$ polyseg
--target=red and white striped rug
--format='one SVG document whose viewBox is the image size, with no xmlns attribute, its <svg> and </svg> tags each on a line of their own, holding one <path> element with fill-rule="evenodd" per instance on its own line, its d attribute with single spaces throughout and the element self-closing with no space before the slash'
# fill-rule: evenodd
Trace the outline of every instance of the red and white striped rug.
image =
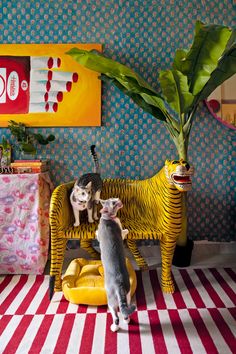
<svg viewBox="0 0 236 354">
<path fill-rule="evenodd" d="M 207 353 L 236 353 L 236 269 L 228 268 L 212 269 L 173 269 L 173 274 L 176 284 L 176 292 L 172 295 L 162 293 L 160 287 L 160 269 L 143 272 L 137 272 L 138 285 L 134 300 L 137 305 L 137 310 L 132 316 L 131 325 L 126 325 L 121 321 L 121 330 L 117 333 L 110 332 L 111 316 L 106 307 L 79 306 L 71 304 L 65 300 L 62 293 L 56 293 L 50 303 L 48 295 L 49 276 L 20 275 L 0 277 L 0 353 L 6 354 L 25 353 L 49 353 L 113 354 L 117 353 L 126 354 L 181 353 L 185 354 L 192 353 L 202 354 Z"/>
</svg>

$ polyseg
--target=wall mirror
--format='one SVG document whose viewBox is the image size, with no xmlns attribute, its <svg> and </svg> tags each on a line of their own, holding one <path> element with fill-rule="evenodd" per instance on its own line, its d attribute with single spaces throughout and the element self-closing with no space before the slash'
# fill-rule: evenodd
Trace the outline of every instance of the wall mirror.
<svg viewBox="0 0 236 354">
<path fill-rule="evenodd" d="M 236 130 L 236 74 L 227 80 L 214 91 L 208 98 L 205 102 L 211 114 L 219 121 L 226 126 L 232 129 Z"/>
</svg>

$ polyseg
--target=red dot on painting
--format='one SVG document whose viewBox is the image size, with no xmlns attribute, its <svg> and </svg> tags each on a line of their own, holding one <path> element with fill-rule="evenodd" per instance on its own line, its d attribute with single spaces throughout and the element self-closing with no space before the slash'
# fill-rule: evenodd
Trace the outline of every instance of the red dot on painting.
<svg viewBox="0 0 236 354">
<path fill-rule="evenodd" d="M 73 73 L 72 78 L 72 80 L 74 83 L 78 81 L 78 73 Z"/>
</svg>

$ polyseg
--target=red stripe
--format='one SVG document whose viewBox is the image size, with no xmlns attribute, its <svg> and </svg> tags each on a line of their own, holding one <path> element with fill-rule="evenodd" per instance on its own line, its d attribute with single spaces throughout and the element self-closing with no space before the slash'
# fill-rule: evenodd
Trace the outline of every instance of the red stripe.
<svg viewBox="0 0 236 354">
<path fill-rule="evenodd" d="M 174 332 L 179 346 L 180 351 L 184 354 L 186 354 L 193 353 L 187 336 L 184 328 L 179 315 L 178 310 L 168 310 Z"/>
<path fill-rule="evenodd" d="M 202 284 L 208 293 L 210 297 L 214 303 L 216 307 L 225 307 L 225 305 L 224 303 L 216 292 L 212 285 L 211 285 L 209 281 L 202 270 L 198 269 L 195 269 L 195 271 L 199 278 Z"/>
<path fill-rule="evenodd" d="M 61 328 L 60 333 L 58 337 L 56 345 L 54 350 L 53 353 L 65 353 L 67 352 L 67 348 L 69 341 L 72 329 L 74 324 L 75 318 L 75 314 L 66 314 L 64 319 L 63 324 Z M 74 352 L 78 352 L 78 348 L 74 348 Z"/>
<path fill-rule="evenodd" d="M 0 337 L 6 328 L 11 319 L 12 319 L 13 315 L 4 315 L 0 320 Z"/>
<path fill-rule="evenodd" d="M 96 316 L 96 314 L 87 314 L 84 326 L 83 334 L 82 335 L 81 344 L 79 352 L 79 354 L 91 354 L 95 326 Z"/>
<path fill-rule="evenodd" d="M 50 303 L 50 301 L 48 292 L 47 290 L 35 313 L 38 314 L 45 314 Z"/>
<path fill-rule="evenodd" d="M 190 294 L 197 308 L 204 308 L 206 307 L 204 303 L 201 298 L 201 297 L 198 292 L 189 275 L 185 269 L 180 269 L 180 273 Z"/>
<path fill-rule="evenodd" d="M 128 329 L 129 335 L 129 340 L 130 354 L 142 354 L 141 340 L 140 336 L 140 332 L 138 318 L 137 312 L 135 312 L 132 316 Z"/>
<path fill-rule="evenodd" d="M 79 305 L 77 311 L 77 313 L 86 313 L 88 308 L 88 305 Z"/>
<path fill-rule="evenodd" d="M 112 317 L 110 313 L 108 313 L 106 323 L 106 332 L 105 343 L 104 354 L 116 354 L 117 352 L 117 332 L 112 332 L 110 329 L 110 327 L 113 321 L 112 322 Z"/>
<path fill-rule="evenodd" d="M 194 325 L 198 333 L 204 347 L 207 353 L 214 354 L 218 354 L 218 351 L 204 323 L 199 313 L 198 309 L 190 309 L 188 310 L 191 317 Z"/>
<path fill-rule="evenodd" d="M 221 334 L 225 341 L 228 345 L 232 352 L 232 353 L 236 353 L 236 340 L 234 336 L 224 319 L 220 313 L 218 309 L 214 308 L 209 308 L 208 310 L 210 313 L 213 319 Z"/>
<path fill-rule="evenodd" d="M 31 302 L 34 298 L 39 288 L 42 284 L 44 280 L 44 276 L 40 275 L 37 275 L 34 283 L 27 294 L 22 302 L 16 311 L 17 316 L 18 315 L 25 314 Z"/>
<path fill-rule="evenodd" d="M 232 270 L 234 269 L 228 268 L 224 268 L 224 269 L 228 274 L 234 281 L 236 284 L 236 273 Z"/>
<path fill-rule="evenodd" d="M 11 291 L 5 300 L 0 307 L 0 313 L 4 314 L 7 310 L 8 308 L 14 300 L 18 294 L 22 289 L 26 283 L 28 278 L 28 275 L 21 275 L 18 282 L 15 286 Z"/>
<path fill-rule="evenodd" d="M 33 315 L 24 315 L 21 320 L 13 334 L 12 337 L 5 348 L 5 349 L 3 352 L 3 354 L 12 354 L 16 353 L 16 351 L 25 333 L 33 318 Z"/>
<path fill-rule="evenodd" d="M 69 305 L 69 301 L 65 299 L 65 297 L 63 296 L 60 301 L 59 305 L 56 312 L 58 314 L 65 314 L 67 311 Z"/>
<path fill-rule="evenodd" d="M 234 291 L 232 289 L 227 283 L 226 281 L 219 273 L 215 268 L 213 269 L 214 268 L 210 269 L 211 273 L 213 274 L 215 278 L 223 289 L 228 296 L 234 304 L 235 306 L 236 304 L 236 295 Z"/>
<path fill-rule="evenodd" d="M 148 313 L 151 330 L 155 352 L 158 353 L 164 354 L 168 354 L 167 349 L 164 338 L 162 329 L 159 318 L 157 310 L 149 310 Z"/>
<path fill-rule="evenodd" d="M 232 316 L 235 320 L 236 322 L 236 308 L 228 308 L 228 310 L 231 314 Z"/>
<path fill-rule="evenodd" d="M 0 294 L 4 289 L 5 291 L 5 289 L 11 281 L 13 277 L 13 275 L 8 275 L 7 277 L 6 275 L 0 285 Z"/>
<path fill-rule="evenodd" d="M 150 279 L 152 286 L 153 293 L 155 300 L 157 308 L 158 309 L 166 309 L 166 305 L 163 294 L 158 277 L 157 272 L 156 270 L 150 270 L 149 273 Z"/>
<path fill-rule="evenodd" d="M 177 309 L 185 309 L 186 307 L 186 305 L 184 301 L 181 293 L 175 280 L 174 279 L 175 287 L 175 291 L 172 295 L 176 305 Z M 172 274 L 173 280 L 174 278 Z"/>
<path fill-rule="evenodd" d="M 98 306 L 97 309 L 97 313 L 106 313 L 108 309 L 107 305 L 100 305 L 102 306 Z"/>
<path fill-rule="evenodd" d="M 51 325 L 54 318 L 54 315 L 45 315 L 40 326 L 36 335 L 29 351 L 28 354 L 37 354 L 41 353 L 41 350 L 43 346 L 49 330 Z"/>
<path fill-rule="evenodd" d="M 135 291 L 136 296 L 137 310 L 146 310 L 147 308 L 145 296 L 144 288 L 143 288 L 142 275 L 141 271 L 136 271 L 137 280 L 137 284 L 136 293 Z"/>
</svg>

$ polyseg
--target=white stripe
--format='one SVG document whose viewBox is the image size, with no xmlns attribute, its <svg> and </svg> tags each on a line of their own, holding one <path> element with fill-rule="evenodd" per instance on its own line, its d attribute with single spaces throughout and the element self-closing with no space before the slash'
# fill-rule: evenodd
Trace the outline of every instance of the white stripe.
<svg viewBox="0 0 236 354">
<path fill-rule="evenodd" d="M 142 277 L 143 286 L 145 294 L 146 303 L 147 305 L 147 309 L 153 310 L 151 309 L 156 309 L 156 304 L 154 296 L 151 282 L 150 278 L 149 273 L 148 271 L 141 273 Z"/>
<path fill-rule="evenodd" d="M 214 343 L 214 344 L 219 352 L 219 353 L 226 354 L 232 354 L 232 353 L 224 339 L 217 327 L 208 310 L 206 309 L 199 309 L 199 313 L 206 326 L 207 329 Z"/>
<path fill-rule="evenodd" d="M 87 308 L 87 311 L 85 312 L 90 313 L 97 313 L 97 306 L 90 306 L 90 304 Z"/>
<path fill-rule="evenodd" d="M 138 314 L 138 320 L 140 332 L 141 345 L 142 349 L 142 353 L 153 354 L 155 354 L 155 350 L 151 333 L 150 323 L 148 313 L 147 311 L 140 311 L 136 314 Z"/>
<path fill-rule="evenodd" d="M 198 276 L 195 272 L 194 269 L 192 269 L 188 271 L 188 274 L 192 281 L 194 285 L 202 300 L 206 307 L 210 308 L 214 308 L 215 306 L 215 305 L 205 288 L 202 283 Z M 205 275 L 205 268 L 204 270 L 203 269 Z"/>
<path fill-rule="evenodd" d="M 173 269 L 173 274 L 184 302 L 187 308 L 196 308 L 196 306 L 185 283 L 181 274 L 179 270 L 175 269 Z"/>
<path fill-rule="evenodd" d="M 167 348 L 167 352 L 173 354 L 179 354 L 180 352 L 179 346 L 177 342 L 175 334 L 172 327 L 171 321 L 169 315 L 168 310 L 159 310 L 158 313 L 162 329 L 165 342 Z"/>
<path fill-rule="evenodd" d="M 27 282 L 25 283 L 23 287 L 11 303 L 11 304 L 6 311 L 5 314 L 14 314 L 21 304 L 27 294 L 32 286 L 35 280 L 35 276 L 32 275 L 27 278 Z"/>
<path fill-rule="evenodd" d="M 59 315 L 54 315 L 53 320 L 49 329 L 46 339 L 42 348 L 40 352 L 40 354 L 44 354 L 53 353 L 54 350 L 57 343 L 58 337 L 60 333 L 61 328 L 63 324 L 65 316 L 64 314 L 57 314 Z"/>
<path fill-rule="evenodd" d="M 224 279 L 233 291 L 236 293 L 236 283 L 223 268 L 221 268 L 217 269 L 218 272 Z M 232 271 L 234 270 L 233 268 Z"/>
<path fill-rule="evenodd" d="M 0 274 L 0 284 L 4 281 L 5 277 L 6 276 L 1 276 Z"/>
<path fill-rule="evenodd" d="M 163 295 L 167 310 L 168 309 L 177 309 L 177 307 L 172 294 L 167 293 L 163 293 Z"/>
<path fill-rule="evenodd" d="M 45 277 L 42 283 L 38 289 L 37 293 L 35 295 L 26 311 L 26 314 L 35 314 L 41 302 L 45 295 L 48 291 L 49 281 L 49 277 Z"/>
<path fill-rule="evenodd" d="M 77 313 L 78 311 L 78 306 L 80 305 L 74 304 L 69 302 L 69 303 L 66 313 L 69 313 L 67 314 L 71 313 L 74 314 L 72 313 Z"/>
<path fill-rule="evenodd" d="M 182 323 L 184 327 L 187 337 L 189 340 L 190 345 L 193 352 L 194 353 L 199 353 L 203 354 L 206 353 L 205 349 L 199 336 L 195 326 L 193 323 L 193 322 L 188 310 L 186 309 L 182 309 L 184 310 L 178 310 L 179 315 Z"/>
<path fill-rule="evenodd" d="M 18 326 L 23 316 L 13 316 L 4 330 L 1 336 L 0 347 L 0 352 L 2 353 L 10 340 L 12 339 L 13 334 Z"/>
<path fill-rule="evenodd" d="M 104 352 L 105 343 L 106 333 L 106 323 L 107 313 L 97 313 L 96 318 L 95 327 L 94 332 L 92 349 L 91 354 L 103 354 Z"/>
<path fill-rule="evenodd" d="M 220 298 L 223 302 L 225 306 L 226 307 L 234 307 L 235 305 L 228 296 L 227 294 L 210 271 L 207 269 L 205 269 L 204 272 L 205 275 Z M 216 305 L 212 306 L 211 307 L 216 307 L 214 306 Z M 211 306 L 207 306 L 209 307 Z"/>
<path fill-rule="evenodd" d="M 12 291 L 13 289 L 19 281 L 20 277 L 20 275 L 17 275 L 13 276 L 13 277 L 10 282 L 4 290 L 2 291 L 1 296 L 1 303 L 5 302 L 4 301 L 9 295 Z"/>
<path fill-rule="evenodd" d="M 130 354 L 129 341 L 128 329 L 128 325 L 124 323 L 121 317 L 120 318 L 120 329 L 117 334 L 117 354 Z"/>
<path fill-rule="evenodd" d="M 79 351 L 83 334 L 84 325 L 86 317 L 86 314 L 77 314 L 76 313 L 75 318 L 68 345 L 66 354 L 75 354 L 75 347 L 77 350 L 77 354 Z"/>
<path fill-rule="evenodd" d="M 236 337 L 236 325 L 234 317 L 232 316 L 228 309 L 222 308 L 220 308 L 218 309 L 224 319 L 224 320 L 228 326 L 235 337 Z"/>
<path fill-rule="evenodd" d="M 28 353 L 29 349 L 30 349 L 33 342 L 40 326 L 44 318 L 44 315 L 37 315 L 35 316 L 34 316 L 22 339 L 22 340 L 17 349 L 16 354 Z"/>
<path fill-rule="evenodd" d="M 55 292 L 46 311 L 46 314 L 56 314 L 58 308 L 60 304 L 61 299 L 62 301 L 63 293 L 61 292 Z"/>
</svg>

